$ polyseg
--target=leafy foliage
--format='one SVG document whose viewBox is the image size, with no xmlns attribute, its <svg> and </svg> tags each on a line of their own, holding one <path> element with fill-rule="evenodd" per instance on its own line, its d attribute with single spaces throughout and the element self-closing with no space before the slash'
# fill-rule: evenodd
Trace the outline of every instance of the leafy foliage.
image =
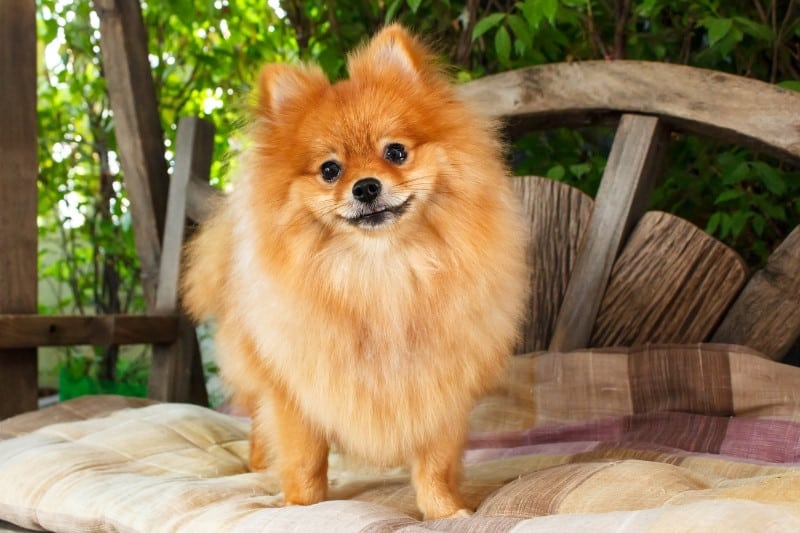
<svg viewBox="0 0 800 533">
<path fill-rule="evenodd" d="M 601 59 L 633 59 L 679 63 L 756 78 L 797 90 L 800 73 L 800 19 L 791 0 L 717 2 L 712 0 L 618 0 L 614 2 L 590 0 L 525 0 L 507 4 L 504 9 L 478 13 L 479 19 L 472 31 L 475 48 L 485 53 L 473 55 L 471 66 L 475 72 L 487 72 L 555 61 Z M 650 206 L 682 215 L 738 250 L 753 267 L 760 266 L 782 237 L 800 222 L 800 173 L 798 169 L 742 149 L 684 136 L 673 139 L 667 176 L 655 192 Z M 544 175 L 573 184 L 593 194 L 601 176 L 612 133 L 594 131 L 559 131 L 527 136 L 517 142 L 516 172 Z"/>
</svg>

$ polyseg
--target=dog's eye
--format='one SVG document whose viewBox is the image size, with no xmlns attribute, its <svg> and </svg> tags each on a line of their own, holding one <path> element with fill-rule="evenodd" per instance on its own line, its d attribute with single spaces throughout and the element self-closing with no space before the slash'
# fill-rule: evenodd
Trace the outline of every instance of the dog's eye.
<svg viewBox="0 0 800 533">
<path fill-rule="evenodd" d="M 399 143 L 391 143 L 386 146 L 384 153 L 384 158 L 390 162 L 398 165 L 403 163 L 407 159 L 407 154 L 405 146 Z"/>
<path fill-rule="evenodd" d="M 340 176 L 342 172 L 342 167 L 338 162 L 330 160 L 323 163 L 320 168 L 321 175 L 324 181 L 331 183 L 335 182 Z"/>
</svg>

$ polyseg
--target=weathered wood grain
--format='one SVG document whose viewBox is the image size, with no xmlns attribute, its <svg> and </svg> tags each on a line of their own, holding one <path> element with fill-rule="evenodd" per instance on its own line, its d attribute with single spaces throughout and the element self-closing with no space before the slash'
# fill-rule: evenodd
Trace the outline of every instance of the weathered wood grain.
<svg viewBox="0 0 800 533">
<path fill-rule="evenodd" d="M 770 256 L 765 267 L 753 276 L 738 297 L 712 338 L 714 342 L 741 344 L 749 346 L 776 360 L 782 359 L 800 336 L 800 226 L 798 226 Z"/>
<path fill-rule="evenodd" d="M 0 313 L 35 313 L 37 308 L 37 164 L 36 65 L 37 44 L 36 35 L 35 2 L 31 0 L 1 0 L 0 5 L 0 116 L 4 125 L 0 130 L 0 152 L 2 159 L 0 166 Z M 0 350 L 0 419 L 37 408 L 38 381 L 36 349 Z"/>
<path fill-rule="evenodd" d="M 54 316 L 8 314 L 0 314 L 0 348 L 21 348 L 41 346 L 55 346 L 84 345 L 105 346 L 121 344 L 159 343 L 172 342 L 177 336 L 178 317 L 172 315 L 147 316 L 143 315 Z"/>
<path fill-rule="evenodd" d="M 95 9 L 100 19 L 101 45 L 104 74 L 107 84 L 110 102 L 114 115 L 114 124 L 125 185 L 130 202 L 137 252 L 141 266 L 141 278 L 146 299 L 151 310 L 155 305 L 161 242 L 164 226 L 168 183 L 162 131 L 160 123 L 147 47 L 147 38 L 138 0 L 94 0 Z"/>
<path fill-rule="evenodd" d="M 176 164 L 170 183 L 165 229 L 156 302 L 156 313 L 177 313 L 179 309 L 179 278 L 184 237 L 188 235 L 186 221 L 189 183 L 193 180 L 199 182 L 208 181 L 213 150 L 214 128 L 210 122 L 194 117 L 186 117 L 179 121 L 176 146 Z M 154 346 L 147 394 L 152 398 L 164 401 L 189 401 L 200 404 L 207 404 L 207 395 L 204 383 L 199 346 L 194 326 L 189 320 L 181 320 L 178 325 L 179 333 L 174 342 Z"/>
<path fill-rule="evenodd" d="M 593 201 L 588 195 L 568 185 L 546 178 L 530 176 L 510 178 L 512 185 L 517 194 L 530 221 L 530 237 L 528 247 L 528 258 L 531 288 L 528 311 L 523 329 L 523 339 L 516 353 L 524 353 L 546 349 L 553 334 L 557 317 L 587 224 L 591 216 Z"/>
<path fill-rule="evenodd" d="M 767 83 L 714 71 L 659 62 L 619 61 L 586 61 L 535 66 L 485 77 L 465 84 L 460 88 L 463 95 L 477 102 L 496 116 L 507 118 L 516 117 L 528 129 L 585 124 L 610 114 L 637 113 L 660 116 L 672 129 L 694 133 L 758 149 L 775 156 L 800 161 L 800 94 Z"/>
<path fill-rule="evenodd" d="M 156 312 L 172 313 L 178 310 L 178 283 L 181 264 L 181 258 L 186 226 L 188 185 L 191 179 L 207 182 L 209 178 L 214 138 L 214 127 L 211 122 L 195 117 L 184 117 L 179 121 L 176 142 L 176 163 L 169 185 L 169 192 L 162 252 L 160 260 L 158 284 L 155 308 Z"/>
<path fill-rule="evenodd" d="M 609 283 L 602 301 L 591 340 L 591 346 L 628 346 L 645 343 L 693 343 L 706 341 L 746 281 L 747 270 L 744 262 L 737 253 L 692 224 L 665 212 L 647 212 L 635 227 L 614 265 Z"/>
<path fill-rule="evenodd" d="M 644 212 L 647 201 L 661 168 L 667 142 L 667 131 L 658 118 L 638 115 L 623 115 L 617 130 L 583 243 L 563 300 L 549 348 L 553 351 L 566 351 L 588 346 L 596 316 L 606 287 L 613 264 L 622 245 L 630 230 Z"/>
</svg>

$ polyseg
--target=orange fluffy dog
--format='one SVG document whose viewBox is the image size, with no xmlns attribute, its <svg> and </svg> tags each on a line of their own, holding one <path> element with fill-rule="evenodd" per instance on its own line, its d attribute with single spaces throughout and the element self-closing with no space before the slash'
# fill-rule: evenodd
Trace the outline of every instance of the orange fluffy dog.
<svg viewBox="0 0 800 533">
<path fill-rule="evenodd" d="M 319 68 L 270 64 L 261 73 L 251 143 L 241 162 L 237 186 L 188 247 L 188 270 L 184 283 L 185 303 L 195 318 L 216 317 L 218 356 L 223 378 L 252 416 L 250 463 L 254 470 L 276 463 L 287 504 L 310 504 L 326 498 L 328 444 L 335 443 L 345 452 L 377 465 L 411 464 L 418 505 L 428 519 L 465 513 L 457 488 L 470 408 L 500 379 L 515 341 L 527 293 L 524 228 L 506 174 L 494 124 L 461 100 L 433 62 L 432 53 L 399 26 L 389 26 L 348 59 L 350 79 L 331 84 Z"/>
</svg>

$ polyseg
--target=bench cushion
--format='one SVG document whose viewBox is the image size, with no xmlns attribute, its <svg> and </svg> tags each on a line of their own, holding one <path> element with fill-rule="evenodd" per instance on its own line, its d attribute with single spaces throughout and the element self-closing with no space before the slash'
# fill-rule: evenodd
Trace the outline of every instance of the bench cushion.
<svg viewBox="0 0 800 533">
<path fill-rule="evenodd" d="M 800 530 L 800 369 L 768 360 L 749 349 L 723 345 L 685 345 L 538 354 L 514 359 L 506 382 L 474 409 L 462 491 L 477 512 L 469 518 L 421 522 L 405 469 L 374 471 L 332 454 L 330 500 L 310 507 L 283 507 L 274 474 L 247 472 L 248 420 L 197 406 L 105 397 L 83 398 L 0 422 L 0 519 L 23 527 L 59 531 L 93 530 L 154 531 L 240 530 L 245 531 L 507 531 L 532 528 L 538 531 L 589 530 L 593 531 L 758 530 L 768 523 L 780 530 Z"/>
</svg>

